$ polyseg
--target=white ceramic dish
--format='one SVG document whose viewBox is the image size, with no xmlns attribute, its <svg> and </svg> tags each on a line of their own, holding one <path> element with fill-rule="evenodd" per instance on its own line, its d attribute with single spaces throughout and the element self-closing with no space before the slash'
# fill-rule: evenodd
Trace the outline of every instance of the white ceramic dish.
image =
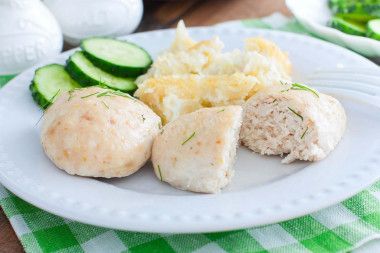
<svg viewBox="0 0 380 253">
<path fill-rule="evenodd" d="M 159 181 L 155 176 L 149 164 L 133 175 L 122 179 L 108 179 L 100 180 L 68 175 L 53 165 L 45 155 L 40 143 L 40 126 L 36 124 L 42 113 L 32 100 L 28 87 L 35 68 L 26 71 L 13 80 L 0 90 L 0 182 L 17 195 L 36 206 L 54 214 L 85 223 L 118 229 L 151 232 L 185 233 L 196 232 L 211 232 L 244 228 L 277 222 L 297 217 L 339 202 L 353 195 L 380 178 L 379 164 L 380 150 L 378 131 L 380 127 L 379 98 L 362 92 L 345 89 L 324 88 L 320 91 L 331 93 L 341 101 L 346 110 L 348 118 L 347 130 L 342 141 L 326 160 L 316 163 L 300 162 L 284 165 L 280 163 L 281 158 L 276 156 L 261 156 L 250 152 L 244 148 L 239 149 L 235 167 L 236 173 L 231 184 L 219 194 L 214 195 L 198 194 L 177 190 Z M 243 29 L 209 28 L 189 28 L 192 36 L 199 40 L 219 35 L 226 45 L 227 49 L 241 48 L 243 39 L 252 36 L 262 36 L 272 40 L 282 48 L 290 53 L 295 80 L 299 80 L 321 67 L 331 68 L 341 64 L 353 67 L 375 68 L 374 64 L 353 52 L 326 42 L 312 38 L 283 32 L 254 29 Z M 157 52 L 167 47 L 174 37 L 173 29 L 129 35 L 123 38 L 145 47 L 155 58 Z M 63 64 L 72 51 L 58 56 L 45 64 L 55 62 Z M 366 103 L 370 97 L 372 105 Z"/>
<path fill-rule="evenodd" d="M 351 35 L 339 31 L 339 30 L 328 27 L 327 24 L 332 16 L 328 6 L 328 0 L 286 0 L 287 6 L 299 22 L 308 30 L 312 33 L 324 39 L 339 45 L 346 47 L 363 55 L 369 57 L 380 57 L 380 42 L 369 38 Z"/>
</svg>

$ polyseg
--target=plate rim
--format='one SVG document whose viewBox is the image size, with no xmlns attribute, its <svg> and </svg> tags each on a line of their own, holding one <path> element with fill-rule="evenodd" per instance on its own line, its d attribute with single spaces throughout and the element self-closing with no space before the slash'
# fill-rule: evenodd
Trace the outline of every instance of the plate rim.
<svg viewBox="0 0 380 253">
<path fill-rule="evenodd" d="M 89 222 L 88 218 L 79 217 L 73 218 L 63 207 L 62 211 L 57 210 L 52 207 L 47 207 L 30 193 L 24 188 L 17 188 L 16 184 L 8 180 L 8 178 L 3 173 L 0 165 L 0 182 L 7 188 L 22 199 L 25 199 L 25 196 L 29 196 L 27 201 L 41 209 L 62 217 L 88 224 L 110 228 L 115 229 L 121 229 L 126 230 L 125 224 L 112 224 L 96 221 L 98 222 Z M 142 229 L 134 228 L 133 231 L 146 232 L 157 232 L 184 233 L 215 232 L 246 228 L 253 226 L 249 224 L 237 226 L 230 224 L 225 224 L 217 228 L 211 226 L 208 229 L 204 227 L 200 229 L 199 228 L 183 229 L 177 228 L 177 230 L 161 228 L 158 231 L 157 228 Z M 355 53 L 328 42 L 323 41 L 310 37 L 291 33 L 272 30 L 245 28 L 240 28 L 237 30 L 262 31 L 265 33 L 281 33 L 288 34 L 291 36 L 302 37 L 308 40 L 315 40 L 319 43 L 326 43 L 334 47 L 345 50 L 356 57 L 361 57 L 362 59 L 367 61 L 368 65 L 377 66 L 367 59 Z M 280 220 L 278 218 L 271 222 L 255 223 L 254 227 L 257 226 L 269 224 L 298 217 L 305 214 L 304 212 L 300 212 L 295 215 L 285 216 Z M 360 190 L 348 193 L 342 197 L 342 200 L 352 196 L 363 189 L 375 182 L 380 176 L 379 174 L 376 179 L 375 176 L 372 181 L 363 186 Z M 174 29 L 166 29 L 164 30 L 153 31 L 130 35 L 119 37 L 123 39 L 133 36 L 161 32 L 174 32 Z M 226 28 L 220 27 L 202 27 L 200 28 L 189 28 L 189 30 L 195 30 L 197 29 L 206 30 L 210 29 L 220 31 L 226 30 Z M 334 201 L 327 202 L 313 211 L 316 211 L 322 209 L 333 204 L 341 201 L 332 200 Z M 46 63 L 41 63 L 25 71 L 26 72 L 33 70 Z M 68 54 L 73 51 L 78 50 L 78 48 L 70 50 L 63 53 Z M 163 221 L 168 217 L 162 216 L 164 217 L 155 217 Z M 223 220 L 223 216 L 219 216 L 216 220 Z M 54 58 L 44 61 L 47 62 L 52 62 Z M 3 93 L 4 88 L 0 90 L 0 97 Z M 0 148 L 0 157 L 2 153 Z M 101 209 L 98 213 L 102 213 Z M 70 204 L 68 199 L 67 204 Z M 245 218 L 243 216 L 239 218 Z M 198 220 L 202 222 L 202 219 Z M 17 80 L 18 77 L 14 78 Z"/>
</svg>

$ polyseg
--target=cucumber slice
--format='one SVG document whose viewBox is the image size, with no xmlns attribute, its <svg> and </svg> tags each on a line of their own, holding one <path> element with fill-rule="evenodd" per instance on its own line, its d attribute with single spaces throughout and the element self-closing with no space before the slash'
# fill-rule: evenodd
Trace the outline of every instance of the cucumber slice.
<svg viewBox="0 0 380 253">
<path fill-rule="evenodd" d="M 35 74 L 31 84 L 29 87 L 33 98 L 36 103 L 43 108 L 46 108 L 50 105 L 52 98 L 60 93 L 76 88 L 81 88 L 70 76 L 65 70 L 63 66 L 56 64 L 52 64 L 40 68 L 35 71 Z"/>
<path fill-rule="evenodd" d="M 367 23 L 367 31 L 366 36 L 373 39 L 378 40 L 380 40 L 380 19 L 374 19 L 376 20 L 372 20 Z"/>
<path fill-rule="evenodd" d="M 380 0 L 339 0 L 339 2 L 331 8 L 334 14 L 339 13 L 349 13 L 366 14 L 379 17 L 380 13 Z"/>
<path fill-rule="evenodd" d="M 80 85 L 85 86 L 93 86 L 103 84 L 113 89 L 118 90 L 125 92 L 131 93 L 138 88 L 134 82 L 134 78 L 125 78 L 117 77 L 106 72 L 94 66 L 85 56 L 82 51 L 77 51 L 69 58 L 67 62 L 66 69 L 74 80 L 76 80 Z"/>
<path fill-rule="evenodd" d="M 349 13 L 345 13 L 341 14 L 337 14 L 334 16 L 342 18 L 345 20 L 350 20 L 362 23 L 366 23 L 371 20 L 376 19 L 379 17 L 369 15 L 367 14 Z"/>
<path fill-rule="evenodd" d="M 339 30 L 345 33 L 355 35 L 361 36 L 365 36 L 366 30 L 365 24 L 363 23 L 352 20 L 346 20 L 338 16 L 334 16 L 331 22 L 330 26 Z"/>
<path fill-rule="evenodd" d="M 152 62 L 150 55 L 143 49 L 134 44 L 114 39 L 106 38 L 92 38 L 81 41 L 81 47 L 88 59 L 96 66 L 104 71 L 119 77 L 136 77 L 145 73 L 150 66 Z"/>
<path fill-rule="evenodd" d="M 337 13 L 338 12 L 340 0 L 329 0 L 328 3 L 328 5 L 333 14 Z"/>
</svg>

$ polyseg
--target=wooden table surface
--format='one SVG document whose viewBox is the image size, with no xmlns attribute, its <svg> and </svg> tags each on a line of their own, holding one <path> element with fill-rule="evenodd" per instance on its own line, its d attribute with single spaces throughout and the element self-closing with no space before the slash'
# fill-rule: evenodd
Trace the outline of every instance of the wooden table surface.
<svg viewBox="0 0 380 253">
<path fill-rule="evenodd" d="M 216 23 L 232 20 L 254 18 L 267 16 L 274 12 L 280 12 L 288 16 L 292 15 L 285 5 L 284 0 L 172 0 L 168 1 L 148 0 L 144 0 L 144 14 L 143 19 L 136 32 L 146 31 L 174 27 L 179 20 L 183 19 L 187 26 L 203 26 L 212 25 Z M 0 206 L 0 252 L 23 252 L 23 249 L 16 235 Z M 65 49 L 71 48 L 65 45 Z"/>
</svg>

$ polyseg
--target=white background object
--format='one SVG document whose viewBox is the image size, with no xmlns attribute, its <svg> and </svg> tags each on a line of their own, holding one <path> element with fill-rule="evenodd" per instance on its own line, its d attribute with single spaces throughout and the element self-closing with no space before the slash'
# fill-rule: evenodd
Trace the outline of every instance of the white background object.
<svg viewBox="0 0 380 253">
<path fill-rule="evenodd" d="M 356 91 L 349 88 L 335 88 L 323 87 L 320 91 L 330 93 L 341 101 L 347 113 L 347 128 L 342 140 L 327 158 L 317 163 L 295 162 L 289 165 L 281 164 L 281 156 L 263 156 L 255 154 L 243 147 L 238 150 L 235 168 L 236 173 L 230 185 L 219 194 L 199 194 L 178 190 L 158 180 L 150 163 L 132 176 L 119 179 L 95 179 L 69 175 L 57 168 L 46 156 L 40 142 L 40 125 L 35 125 L 43 113 L 33 101 L 28 87 L 34 73 L 34 69 L 30 69 L 13 79 L 0 92 L 0 117 L 1 121 L 0 142 L 0 182 L 15 194 L 36 206 L 54 214 L 78 221 L 105 227 L 134 231 L 178 233 L 203 232 L 212 232 L 245 228 L 273 223 L 301 216 L 337 203 L 353 195 L 376 181 L 380 176 L 380 143 L 377 137 L 380 126 L 380 99 L 369 90 Z M 255 29 L 242 29 L 217 27 L 189 28 L 191 36 L 198 40 L 211 38 L 216 35 L 220 36 L 228 51 L 243 47 L 243 39 L 255 36 L 262 36 L 273 41 L 284 50 L 289 52 L 293 67 L 294 82 L 303 79 L 319 68 L 332 68 L 340 64 L 351 67 L 377 68 L 372 62 L 348 50 L 326 42 L 309 37 L 284 32 Z M 154 57 L 161 51 L 169 46 L 176 33 L 173 29 L 129 35 L 122 38 L 143 47 Z M 74 49 L 44 63 L 64 63 Z"/>
<path fill-rule="evenodd" d="M 65 41 L 73 45 L 78 45 L 81 40 L 86 38 L 98 36 L 99 37 L 113 37 L 130 33 L 136 29 L 141 20 L 143 12 L 143 5 L 142 0 L 43 0 L 46 5 L 56 17 L 63 31 Z"/>
<path fill-rule="evenodd" d="M 52 57 L 60 53 L 63 45 L 63 41 L 62 34 L 57 22 L 53 16 L 40 0 L 2 0 L 0 4 L 0 75 L 4 75 L 17 74 L 41 61 Z"/>
<path fill-rule="evenodd" d="M 336 44 L 346 47 L 363 55 L 369 57 L 380 57 L 380 41 L 360 36 L 349 35 L 338 30 L 327 26 L 332 17 L 332 14 L 328 6 L 328 0 L 286 0 L 286 4 L 298 21 L 311 33 Z"/>
</svg>

